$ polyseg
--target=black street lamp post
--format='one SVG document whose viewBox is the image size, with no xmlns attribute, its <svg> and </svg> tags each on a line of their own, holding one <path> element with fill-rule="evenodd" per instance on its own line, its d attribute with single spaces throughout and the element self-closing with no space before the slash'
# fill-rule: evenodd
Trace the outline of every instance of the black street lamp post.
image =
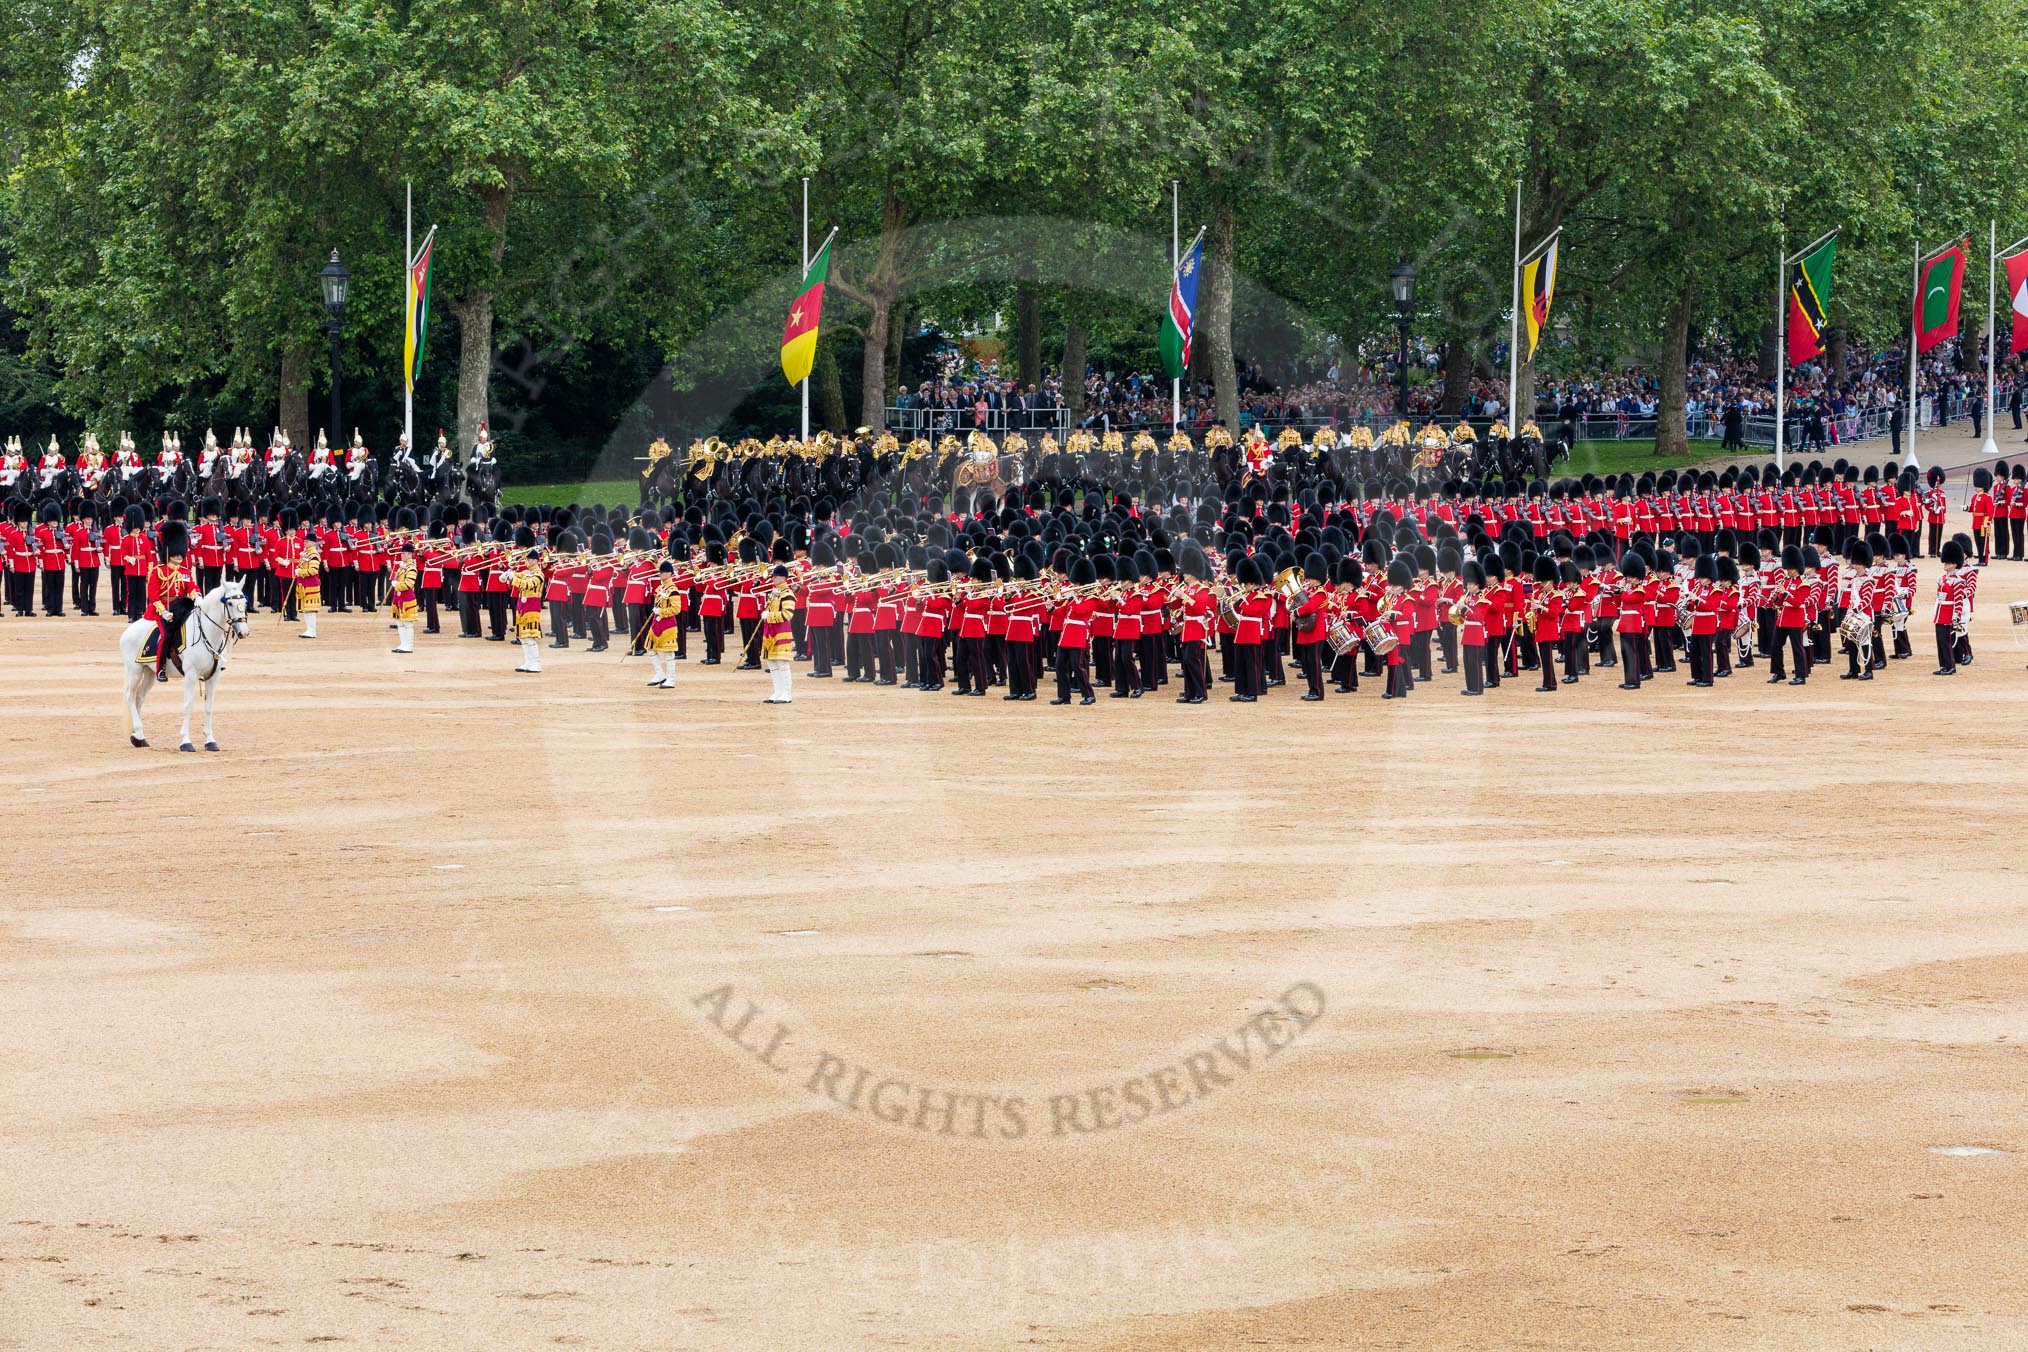
<svg viewBox="0 0 2028 1352">
<path fill-rule="evenodd" d="M 331 346 L 331 396 L 330 435 L 334 440 L 342 436 L 340 345 L 342 322 L 349 285 L 349 273 L 340 260 L 338 251 L 334 248 L 328 262 L 320 272 L 323 300 L 328 316 L 327 330 Z"/>
<path fill-rule="evenodd" d="M 1401 420 L 1407 420 L 1409 412 L 1408 336 L 1417 275 L 1413 267 L 1405 261 L 1394 269 L 1391 275 L 1391 284 L 1399 331 L 1398 365 L 1399 387 L 1398 413 Z"/>
</svg>

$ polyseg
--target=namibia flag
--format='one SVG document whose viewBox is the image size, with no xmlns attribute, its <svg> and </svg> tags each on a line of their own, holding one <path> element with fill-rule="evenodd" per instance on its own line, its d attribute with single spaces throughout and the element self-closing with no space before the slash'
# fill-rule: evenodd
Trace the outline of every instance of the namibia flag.
<svg viewBox="0 0 2028 1352">
<path fill-rule="evenodd" d="M 1790 285 L 1787 324 L 1787 348 L 1789 365 L 1795 366 L 1815 358 L 1823 351 L 1822 334 L 1826 321 L 1824 308 L 1830 292 L 1837 239 L 1834 234 L 1797 263 L 1795 277 Z"/>
<path fill-rule="evenodd" d="M 1203 234 L 1201 230 L 1190 249 L 1183 255 L 1172 280 L 1172 289 L 1158 343 L 1167 374 L 1173 379 L 1185 375 L 1189 364 L 1194 330 L 1194 315 L 1201 269 Z"/>
</svg>

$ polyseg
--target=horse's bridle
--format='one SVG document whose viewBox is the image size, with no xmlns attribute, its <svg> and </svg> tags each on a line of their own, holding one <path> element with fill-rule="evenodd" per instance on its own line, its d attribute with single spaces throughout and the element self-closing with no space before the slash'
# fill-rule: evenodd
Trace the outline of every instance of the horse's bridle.
<svg viewBox="0 0 2028 1352">
<path fill-rule="evenodd" d="M 244 609 L 237 618 L 233 615 L 232 599 L 238 599 L 242 608 L 246 603 L 243 595 L 237 598 L 227 598 L 225 603 L 226 621 L 221 627 L 209 620 L 201 605 L 194 609 L 193 613 L 198 622 L 198 638 L 200 648 L 215 653 L 220 660 L 228 653 L 233 643 L 237 641 L 236 626 L 245 619 Z M 220 631 L 220 641 L 214 644 L 206 630 L 216 626 Z"/>
</svg>

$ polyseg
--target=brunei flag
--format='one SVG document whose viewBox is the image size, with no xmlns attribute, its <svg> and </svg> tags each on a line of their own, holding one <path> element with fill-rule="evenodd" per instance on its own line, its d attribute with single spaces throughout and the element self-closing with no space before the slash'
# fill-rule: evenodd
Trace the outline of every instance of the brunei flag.
<svg viewBox="0 0 2028 1352">
<path fill-rule="evenodd" d="M 424 353 L 430 294 L 434 228 L 433 226 L 415 257 L 410 261 L 406 278 L 406 324 L 403 349 L 405 387 L 412 394 L 419 375 Z"/>
<path fill-rule="evenodd" d="M 1548 324 L 1555 286 L 1559 238 L 1552 241 L 1522 265 L 1522 291 L 1524 299 L 1528 358 L 1533 359 L 1542 332 Z"/>
<path fill-rule="evenodd" d="M 829 256 L 834 230 L 810 261 L 803 275 L 797 298 L 790 310 L 783 334 L 780 357 L 784 374 L 791 385 L 798 385 L 808 378 L 813 368 L 815 350 L 819 336 L 819 323 L 823 294 L 828 275 Z"/>
<path fill-rule="evenodd" d="M 1816 358 L 1823 352 L 1822 335 L 1826 323 L 1825 304 L 1830 293 L 1837 238 L 1835 234 L 1797 262 L 1794 280 L 1790 283 L 1787 322 L 1787 344 L 1788 364 L 1793 367 Z"/>
</svg>

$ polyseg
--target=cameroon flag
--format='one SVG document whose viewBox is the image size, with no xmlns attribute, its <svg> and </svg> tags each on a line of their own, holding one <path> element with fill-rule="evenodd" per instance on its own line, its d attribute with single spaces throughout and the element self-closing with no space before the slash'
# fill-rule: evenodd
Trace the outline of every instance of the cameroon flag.
<svg viewBox="0 0 2028 1352">
<path fill-rule="evenodd" d="M 1822 335 L 1825 324 L 1825 303 L 1829 297 L 1837 238 L 1834 234 L 1797 263 L 1795 279 L 1790 285 L 1787 324 L 1787 348 L 1789 365 L 1793 367 L 1816 358 L 1823 352 Z"/>
<path fill-rule="evenodd" d="M 798 385 L 809 377 L 814 363 L 814 354 L 819 335 L 819 320 L 823 294 L 827 277 L 831 240 L 827 239 L 805 270 L 799 294 L 788 315 L 781 346 L 781 362 L 784 373 L 791 385 Z"/>
<path fill-rule="evenodd" d="M 1542 331 L 1548 323 L 1556 277 L 1558 240 L 1552 240 L 1547 247 L 1523 265 L 1522 290 L 1524 299 L 1529 359 L 1533 358 Z"/>
</svg>

